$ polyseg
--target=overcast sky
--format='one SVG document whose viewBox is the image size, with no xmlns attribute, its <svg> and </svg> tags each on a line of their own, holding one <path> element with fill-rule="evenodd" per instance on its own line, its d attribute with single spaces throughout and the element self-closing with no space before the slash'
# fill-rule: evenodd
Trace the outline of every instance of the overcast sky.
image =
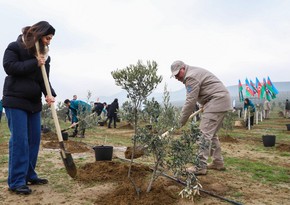
<svg viewBox="0 0 290 205">
<path fill-rule="evenodd" d="M 289 69 L 290 65 L 290 0 L 101 0 L 0 0 L 0 14 L 1 36 L 0 47 L 1 65 L 3 64 L 3 54 L 8 44 L 16 39 L 23 27 L 34 24 L 44 19 L 56 28 L 56 34 L 50 45 L 51 67 L 50 80 L 58 95 L 57 100 L 62 101 L 66 98 L 72 98 L 72 94 L 77 94 L 81 100 L 86 98 L 89 89 L 92 93 L 92 100 L 100 96 L 110 96 L 121 91 L 120 87 L 116 86 L 110 71 L 124 68 L 131 64 L 136 64 L 140 58 L 145 64 L 147 60 L 158 62 L 158 74 L 163 76 L 163 80 L 155 92 L 162 92 L 166 82 L 169 91 L 174 91 L 182 89 L 184 85 L 174 79 L 170 78 L 170 64 L 176 60 L 181 60 L 190 65 L 206 68 L 215 74 L 226 86 L 237 85 L 239 79 L 244 83 L 245 78 L 254 80 L 269 76 L 273 82 L 284 81 L 290 81 Z M 0 72 L 0 95 L 2 95 L 3 84 L 6 74 L 1 66 Z"/>
</svg>

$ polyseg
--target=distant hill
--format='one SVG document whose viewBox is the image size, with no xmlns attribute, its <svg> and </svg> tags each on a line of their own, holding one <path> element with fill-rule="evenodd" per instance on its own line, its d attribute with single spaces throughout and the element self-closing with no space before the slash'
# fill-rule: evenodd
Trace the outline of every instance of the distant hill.
<svg viewBox="0 0 290 205">
<path fill-rule="evenodd" d="M 272 82 L 279 92 L 290 92 L 290 82 Z M 227 88 L 230 93 L 231 96 L 234 97 L 238 96 L 238 94 L 239 90 L 238 85 L 233 85 L 235 86 L 228 86 Z M 243 90 L 245 93 L 245 84 L 243 84 Z"/>
<path fill-rule="evenodd" d="M 277 94 L 277 99 L 284 100 L 288 98 L 290 99 L 290 82 L 272 82 L 279 92 L 278 96 Z M 177 91 L 171 92 L 170 93 L 170 100 L 173 105 L 178 106 L 178 107 L 183 105 L 186 98 L 186 93 L 185 88 L 182 89 Z M 109 104 L 116 98 L 118 98 L 120 106 L 121 105 L 126 101 L 128 100 L 127 97 L 127 93 L 124 89 L 124 91 L 108 97 L 109 96 L 101 96 L 100 99 L 102 102 L 106 102 Z M 233 100 L 239 101 L 238 100 L 238 85 L 233 85 L 235 86 L 228 86 L 227 88 Z M 163 100 L 163 93 L 153 93 L 148 97 L 150 98 L 154 97 L 157 101 L 161 103 Z M 245 86 L 243 83 L 243 92 L 245 96 Z"/>
</svg>

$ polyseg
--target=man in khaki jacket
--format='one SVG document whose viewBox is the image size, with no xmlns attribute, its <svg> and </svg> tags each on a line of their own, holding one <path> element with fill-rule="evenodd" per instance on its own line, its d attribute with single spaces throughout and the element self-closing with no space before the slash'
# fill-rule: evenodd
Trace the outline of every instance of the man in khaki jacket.
<svg viewBox="0 0 290 205">
<path fill-rule="evenodd" d="M 265 99 L 263 107 L 264 109 L 264 119 L 269 119 L 269 113 L 271 109 L 271 105 L 269 101 L 266 99 Z"/>
<path fill-rule="evenodd" d="M 174 77 L 185 85 L 187 94 L 186 95 L 186 101 L 182 109 L 180 120 L 180 124 L 181 126 L 185 125 L 189 117 L 194 110 L 197 101 L 203 108 L 203 113 L 201 117 L 200 129 L 202 133 L 202 137 L 203 143 L 200 142 L 200 147 L 198 153 L 200 164 L 195 167 L 189 167 L 186 171 L 193 172 L 197 175 L 205 175 L 208 169 L 225 170 L 223 158 L 221 154 L 221 149 L 219 140 L 216 134 L 222 125 L 224 117 L 227 111 L 232 110 L 231 100 L 229 92 L 220 80 L 212 73 L 204 69 L 187 65 L 181 61 L 175 61 L 171 66 L 172 77 Z M 207 161 L 210 155 L 214 158 L 211 164 L 207 165 Z"/>
</svg>

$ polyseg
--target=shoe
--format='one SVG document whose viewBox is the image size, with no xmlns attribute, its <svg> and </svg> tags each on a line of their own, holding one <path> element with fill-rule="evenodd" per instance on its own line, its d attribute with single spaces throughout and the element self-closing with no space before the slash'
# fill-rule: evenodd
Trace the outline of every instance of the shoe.
<svg viewBox="0 0 290 205">
<path fill-rule="evenodd" d="M 22 186 L 12 189 L 11 188 L 7 189 L 11 192 L 13 192 L 17 194 L 23 195 L 27 195 L 31 194 L 32 190 L 27 186 L 26 185 L 22 185 Z"/>
<path fill-rule="evenodd" d="M 185 170 L 190 173 L 194 173 L 196 176 L 201 175 L 206 175 L 207 173 L 207 169 L 199 169 L 195 167 L 190 167 Z"/>
<path fill-rule="evenodd" d="M 48 183 L 48 180 L 47 179 L 37 178 L 38 179 L 29 180 L 27 181 L 27 185 L 43 185 Z"/>
<path fill-rule="evenodd" d="M 212 164 L 207 165 L 207 169 L 212 169 L 220 171 L 225 171 L 226 169 L 223 164 L 216 164 L 210 163 Z"/>
</svg>

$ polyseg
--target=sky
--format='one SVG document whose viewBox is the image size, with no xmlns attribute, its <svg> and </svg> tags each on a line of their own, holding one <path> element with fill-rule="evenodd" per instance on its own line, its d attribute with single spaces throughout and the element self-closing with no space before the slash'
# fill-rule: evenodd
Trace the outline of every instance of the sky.
<svg viewBox="0 0 290 205">
<path fill-rule="evenodd" d="M 183 84 L 171 77 L 170 65 L 176 60 L 182 60 L 188 65 L 200 67 L 207 69 L 216 75 L 226 86 L 237 85 L 239 78 L 243 83 L 246 78 L 254 80 L 270 77 L 272 82 L 283 82 L 290 81 L 289 69 L 290 65 L 290 0 L 105 0 L 9 0 L 0 0 L 0 23 L 1 27 L 0 56 L 1 61 L 0 78 L 0 96 L 2 96 L 3 85 L 6 74 L 3 68 L 3 55 L 6 48 L 9 43 L 16 40 L 23 27 L 32 25 L 43 20 L 48 21 L 56 30 L 55 36 L 51 42 L 49 54 L 51 58 L 50 82 L 58 95 L 56 101 L 62 101 L 67 98 L 71 99 L 73 95 L 77 94 L 79 99 L 87 99 L 88 92 L 92 92 L 91 101 L 103 96 L 111 96 L 122 91 L 121 87 L 116 86 L 111 72 L 123 68 L 132 64 L 136 64 L 138 60 L 142 60 L 145 65 L 147 61 L 156 61 L 158 65 L 158 75 L 162 76 L 163 80 L 154 92 L 163 92 L 165 84 L 168 91 L 176 91 L 184 88 Z"/>
</svg>

